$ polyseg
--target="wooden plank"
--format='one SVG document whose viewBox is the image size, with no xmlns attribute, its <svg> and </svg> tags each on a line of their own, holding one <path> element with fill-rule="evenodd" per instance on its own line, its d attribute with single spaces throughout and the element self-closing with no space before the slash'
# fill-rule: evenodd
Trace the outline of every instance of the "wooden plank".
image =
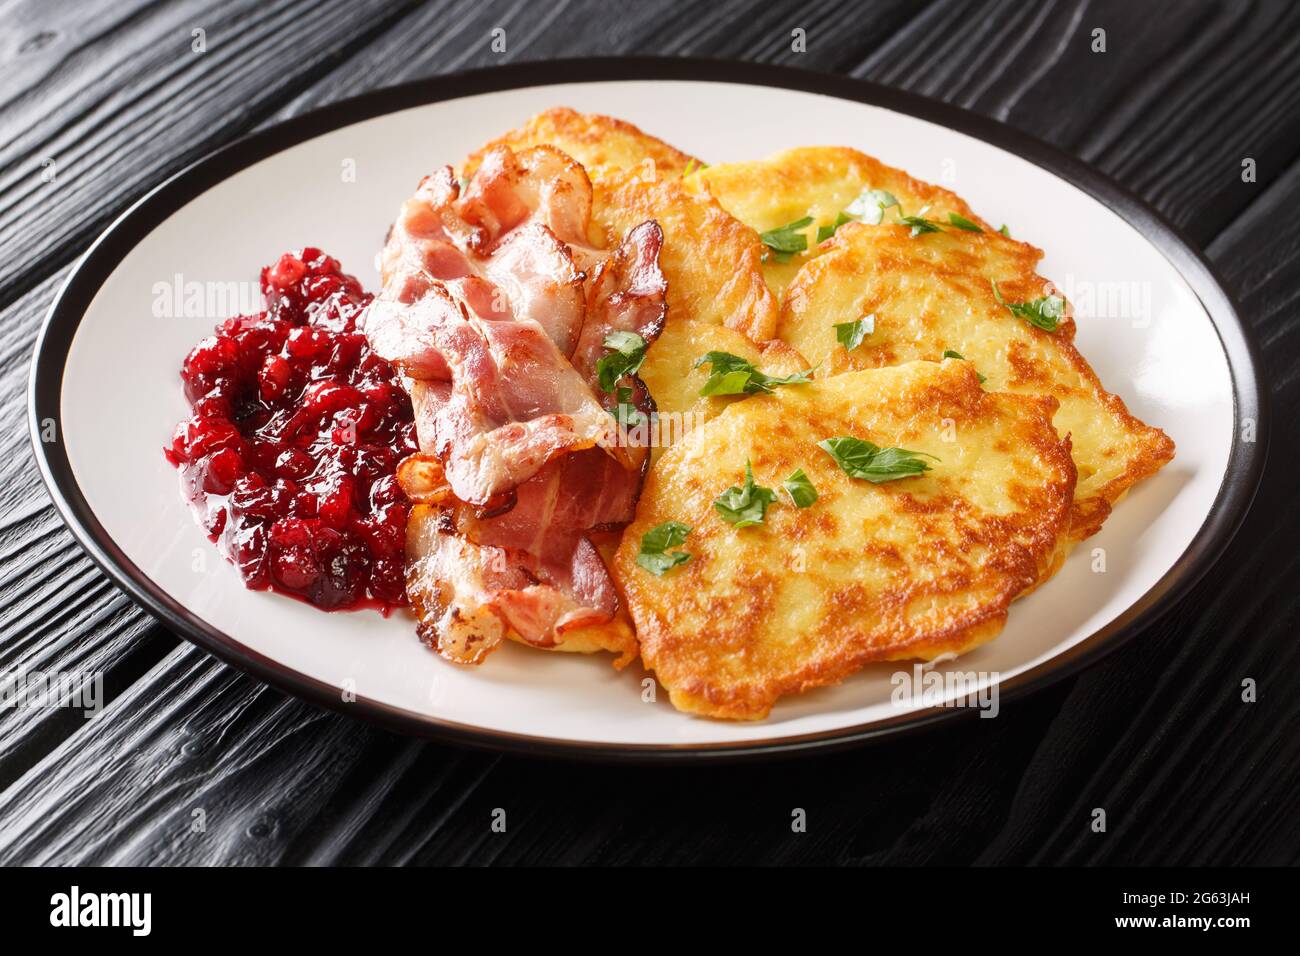
<svg viewBox="0 0 1300 956">
<path fill-rule="evenodd" d="M 946 0 L 930 6 L 850 72 L 856 75 L 947 101 L 1006 122 L 1066 149 L 1123 182 L 1203 244 L 1219 233 L 1256 193 L 1241 178 L 1243 159 L 1254 158 L 1260 184 L 1276 182 L 1300 152 L 1300 5 L 1284 2 L 1242 4 L 1189 0 L 1159 14 L 1147 4 L 1125 2 L 1028 4 L 1007 0 L 992 3 Z M 1093 52 L 1094 30 L 1105 30 L 1106 52 Z"/>
<path fill-rule="evenodd" d="M 285 698 L 226 669 L 195 649 L 182 645 L 161 662 L 98 718 L 0 795 L 0 864 L 321 864 L 499 862 L 683 862 L 706 857 L 731 862 L 789 862 L 849 853 L 869 857 L 888 851 L 920 859 L 941 849 L 924 828 L 931 802 L 903 798 L 933 784 L 921 766 L 906 759 L 907 745 L 890 745 L 866 760 L 860 751 L 808 763 L 814 778 L 755 765 L 742 768 L 610 768 L 502 758 L 411 741 Z M 933 739 L 932 759 L 950 769 L 947 790 L 972 806 L 967 813 L 989 826 L 997 806 L 1010 798 L 1013 776 L 991 772 L 990 762 L 1023 760 L 1028 754 L 1012 722 L 971 720 Z M 864 822 L 851 808 L 892 802 L 888 816 Z M 803 807 L 814 822 L 808 835 L 791 833 L 791 812 Z M 888 834 L 917 827 L 916 845 L 897 846 Z M 973 790 L 964 782 L 977 772 L 1001 783 Z M 1028 705 L 1041 714 L 1056 706 L 1049 694 Z M 492 830 L 493 814 L 505 810 L 506 833 Z M 840 785 L 829 790 L 815 781 L 833 775 Z M 195 810 L 201 811 L 205 830 L 194 831 Z"/>
<path fill-rule="evenodd" d="M 0 420 L 12 424 L 0 433 L 0 686 L 52 675 L 98 681 L 105 700 L 111 700 L 175 643 L 101 573 L 76 545 L 54 510 L 32 460 L 26 425 L 27 360 L 38 323 L 65 272 L 60 272 L 0 313 Z M 0 723 L 0 787 L 6 786 L 86 720 L 80 712 L 68 707 L 22 707 L 7 711 Z"/>
<path fill-rule="evenodd" d="M 441 802 L 454 806 L 497 759 L 410 741 L 287 698 L 225 667 L 192 646 L 177 646 L 102 715 L 69 739 L 0 796 L 0 863 L 131 865 L 144 863 L 253 865 L 286 862 L 319 862 L 320 844 L 326 836 L 361 859 L 402 855 L 404 846 L 371 840 L 366 828 L 381 824 L 391 841 L 405 821 L 428 808 L 427 823 L 436 822 Z M 395 789 L 424 800 L 387 813 Z M 410 775 L 415 757 L 420 757 L 418 779 Z"/>
<path fill-rule="evenodd" d="M 346 49 L 384 31 L 410 11 L 411 3 L 392 0 L 287 0 L 277 3 L 237 0 L 215 9 L 197 0 L 162 5 L 133 3 L 107 6 L 83 23 L 83 4 L 24 1 L 0 23 L 0 47 L 29 50 L 19 56 L 39 60 L 5 79 L 0 128 L 0 305 L 5 305 L 79 253 L 127 205 L 181 167 L 242 132 L 344 57 Z M 194 29 L 205 29 L 206 53 L 192 51 Z"/>
<path fill-rule="evenodd" d="M 410 19 L 362 48 L 344 68 L 336 69 L 279 111 L 274 119 L 292 116 L 351 95 L 417 78 L 511 62 L 573 56 L 650 55 L 692 55 L 780 63 L 827 71 L 841 70 L 859 61 L 884 37 L 919 15 L 926 5 L 915 0 L 887 0 L 855 9 L 847 24 L 842 4 L 834 0 L 756 4 L 742 0 L 704 4 L 680 3 L 644 3 L 619 5 L 616 16 L 604 0 L 572 0 L 540 9 L 538 5 L 480 3 L 458 8 L 452 16 L 440 5 L 421 10 Z M 793 32 L 797 28 L 804 31 L 808 52 L 793 51 Z M 492 30 L 504 30 L 505 51 L 492 48 Z"/>
</svg>

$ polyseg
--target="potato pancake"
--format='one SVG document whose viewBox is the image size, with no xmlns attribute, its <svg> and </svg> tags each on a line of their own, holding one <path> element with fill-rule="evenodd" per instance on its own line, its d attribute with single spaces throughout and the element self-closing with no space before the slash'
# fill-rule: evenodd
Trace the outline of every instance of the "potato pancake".
<svg viewBox="0 0 1300 956">
<path fill-rule="evenodd" d="M 758 341 L 774 337 L 780 306 L 764 280 L 762 262 L 764 247 L 755 231 L 732 217 L 712 197 L 688 191 L 679 180 L 644 180 L 638 171 L 614 171 L 593 179 L 592 239 L 597 246 L 612 246 L 633 227 L 651 218 L 658 222 L 665 235 L 659 262 L 668 283 L 668 322 L 689 321 L 727 325 Z"/>
<path fill-rule="evenodd" d="M 551 145 L 565 152 L 586 168 L 593 180 L 612 170 L 636 169 L 643 175 L 655 179 L 679 177 L 696 161 L 692 157 L 625 121 L 597 114 L 581 114 L 570 108 L 559 107 L 540 112 L 520 126 L 493 140 L 467 158 L 461 175 L 472 175 L 485 153 L 494 146 L 505 145 L 516 151 L 539 145 Z"/>
<path fill-rule="evenodd" d="M 857 223 L 842 226 L 820 255 L 808 263 L 787 289 L 777 334 L 818 367 L 818 376 L 893 365 L 919 359 L 938 360 L 951 351 L 971 362 L 989 390 L 1050 395 L 1060 403 L 1054 419 L 1060 435 L 1069 435 L 1078 472 L 1072 536 L 1080 540 L 1098 531 L 1118 497 L 1173 458 L 1174 446 L 1168 436 L 1131 415 L 1120 398 L 1106 390 L 1074 345 L 1075 327 L 1068 305 L 1035 270 L 1042 251 L 993 232 L 950 230 L 913 236 L 905 225 L 866 226 Z M 864 320 L 873 327 L 850 352 L 837 338 L 835 325 Z M 1025 317 L 1025 304 L 1041 303 L 1055 295 L 1062 314 L 1033 317 L 1056 329 L 1048 332 Z"/>
<path fill-rule="evenodd" d="M 780 307 L 763 276 L 764 248 L 756 232 L 730 215 L 707 193 L 686 188 L 679 177 L 695 160 L 622 121 L 561 108 L 543 112 L 472 155 L 464 166 L 468 173 L 491 145 L 503 143 L 512 147 L 549 145 L 565 151 L 586 167 L 593 185 L 591 244 L 604 249 L 616 244 L 629 229 L 650 218 L 658 222 L 665 235 L 659 262 L 668 283 L 666 325 L 658 341 L 652 344 L 640 372 L 662 416 L 675 416 L 661 426 L 655 456 L 687 429 L 712 417 L 736 399 L 730 397 L 702 398 L 698 393 L 710 373 L 692 368 L 697 358 L 714 349 L 743 357 L 770 375 L 787 375 L 809 367 L 794 350 L 774 340 Z"/>
<path fill-rule="evenodd" d="M 929 658 L 967 650 L 999 633 L 1011 601 L 1051 576 L 1065 555 L 1075 477 L 1068 444 L 1052 427 L 1054 399 L 990 392 L 981 387 L 971 363 L 949 360 L 850 373 L 737 401 L 668 450 L 650 472 L 634 523 L 628 528 L 614 561 L 614 573 L 635 623 L 644 661 L 682 711 L 721 718 L 762 719 L 780 696 L 838 682 L 870 661 Z M 851 476 L 817 442 L 836 436 L 926 455 L 929 471 L 879 483 Z M 760 524 L 739 528 L 723 519 L 714 501 L 744 480 L 747 461 L 757 484 L 777 491 Z M 637 563 L 644 535 L 667 522 L 681 522 L 691 528 L 680 548 L 690 559 L 658 576 Z M 800 468 L 816 491 L 816 501 L 798 508 L 781 485 Z"/>
<path fill-rule="evenodd" d="M 669 321 L 648 351 L 646 360 L 639 373 L 657 407 L 660 425 L 652 451 L 652 460 L 657 460 L 667 446 L 677 441 L 687 432 L 714 418 L 742 396 L 701 396 L 700 392 L 710 377 L 709 366 L 695 368 L 695 362 L 710 351 L 728 352 L 749 362 L 768 375 L 780 377 L 808 370 L 808 363 L 791 347 L 777 340 L 756 344 L 740 333 L 725 326 L 689 321 Z"/>
<path fill-rule="evenodd" d="M 779 255 L 769 254 L 764 265 L 765 276 L 774 293 L 780 297 L 801 266 L 819 254 L 818 229 L 833 228 L 839 219 L 868 190 L 882 190 L 898 202 L 882 209 L 869 197 L 865 210 L 873 219 L 878 208 L 883 222 L 897 222 L 900 215 L 919 216 L 945 224 L 952 213 L 988 230 L 989 226 L 959 197 L 950 191 L 918 180 L 859 151 L 844 147 L 803 147 L 783 151 L 767 159 L 714 165 L 693 173 L 685 182 L 693 188 L 705 189 L 733 216 L 759 232 L 767 232 L 810 217 L 812 221 L 796 231 L 806 239 L 807 251 L 794 254 L 784 263 Z"/>
<path fill-rule="evenodd" d="M 461 174 L 470 176 L 487 150 L 499 144 L 517 149 L 545 144 L 561 150 L 583 165 L 594 187 L 590 241 L 597 248 L 613 248 L 631 228 L 649 219 L 658 221 L 666 236 L 659 260 L 668 281 L 669 321 L 691 321 L 724 324 L 758 341 L 773 338 L 780 305 L 764 280 L 762 262 L 765 249 L 756 232 L 731 216 L 706 193 L 685 188 L 679 177 L 698 161 L 628 123 L 608 117 L 558 107 L 539 114 L 469 156 Z"/>
</svg>

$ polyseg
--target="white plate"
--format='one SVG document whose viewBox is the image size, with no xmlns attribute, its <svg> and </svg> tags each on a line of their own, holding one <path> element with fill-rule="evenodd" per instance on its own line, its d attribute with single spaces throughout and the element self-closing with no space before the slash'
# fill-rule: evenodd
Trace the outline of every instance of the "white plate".
<svg viewBox="0 0 1300 956">
<path fill-rule="evenodd" d="M 959 111 L 861 83 L 776 68 L 686 61 L 569 61 L 463 74 L 371 94 L 289 122 L 223 149 L 160 187 L 113 225 L 88 253 L 52 307 L 36 351 L 32 387 L 32 424 L 39 459 L 55 499 L 78 539 L 126 590 L 178 632 L 274 684 L 331 706 L 422 732 L 496 746 L 608 756 L 743 754 L 842 743 L 927 722 L 956 709 L 892 700 L 894 664 L 870 668 L 840 686 L 784 700 L 764 723 L 738 724 L 690 718 L 642 696 L 642 670 L 613 671 L 607 658 L 544 654 L 512 646 L 468 670 L 441 660 L 417 641 L 410 618 L 365 612 L 326 614 L 274 594 L 250 592 L 214 551 L 180 499 L 177 475 L 160 454 L 174 424 L 188 414 L 177 376 L 180 359 L 222 316 L 156 317 L 156 283 L 244 281 L 252 291 L 259 267 L 286 249 L 316 244 L 334 255 L 370 289 L 378 289 L 373 260 L 395 211 L 420 178 L 543 108 L 559 104 L 620 116 L 711 162 L 757 157 L 791 146 L 828 143 L 853 146 L 960 193 L 986 220 L 1009 223 L 1015 235 L 1048 250 L 1041 271 L 1063 288 L 1079 310 L 1078 344 L 1104 381 L 1139 417 L 1166 430 L 1178 445 L 1175 460 L 1121 503 L 1101 533 L 1076 549 L 1054 581 L 1015 605 L 1003 635 L 946 668 L 980 675 L 1005 695 L 1068 674 L 1130 635 L 1204 572 L 1240 524 L 1264 459 L 1263 426 L 1251 349 L 1229 300 L 1199 257 L 1158 216 L 1089 169 L 1016 132 Z M 39 440 L 49 420 L 57 425 L 56 441 Z"/>
</svg>

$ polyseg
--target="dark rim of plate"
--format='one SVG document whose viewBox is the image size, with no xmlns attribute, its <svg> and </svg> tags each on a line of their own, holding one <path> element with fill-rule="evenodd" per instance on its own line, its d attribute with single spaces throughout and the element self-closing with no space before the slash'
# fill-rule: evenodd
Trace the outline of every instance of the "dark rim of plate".
<svg viewBox="0 0 1300 956">
<path fill-rule="evenodd" d="M 508 65 L 441 76 L 374 91 L 307 113 L 224 146 L 168 179 L 130 208 L 96 240 L 58 292 L 36 341 L 29 392 L 30 429 L 40 469 L 56 506 L 79 543 L 120 587 L 170 629 L 229 663 L 285 691 L 346 714 L 363 716 L 397 730 L 487 749 L 605 761 L 728 760 L 827 751 L 919 729 L 970 712 L 972 708 L 934 707 L 864 724 L 811 734 L 726 744 L 634 745 L 576 741 L 500 732 L 442 720 L 361 697 L 343 704 L 338 688 L 305 675 L 253 651 L 185 609 L 129 561 L 87 506 L 61 442 L 42 443 L 39 422 L 53 419 L 61 432 L 60 397 L 65 359 L 81 318 L 101 285 L 132 248 L 171 213 L 231 175 L 282 150 L 341 127 L 403 109 L 476 94 L 552 84 L 636 80 L 690 80 L 778 87 L 859 102 L 919 118 L 982 140 L 1031 161 L 1096 198 L 1134 227 L 1172 263 L 1202 302 L 1215 327 L 1231 371 L 1236 434 L 1245 420 L 1255 420 L 1257 442 L 1235 441 L 1212 510 L 1185 551 L 1161 579 L 1120 616 L 1078 644 L 1026 672 L 999 683 L 999 696 L 1008 699 L 1045 687 L 1091 665 L 1148 626 L 1204 576 L 1229 543 L 1245 517 L 1260 480 L 1267 455 L 1267 410 L 1256 346 L 1216 272 L 1188 239 L 1143 201 L 1087 165 L 1026 134 L 958 108 L 860 80 L 777 66 L 707 59 L 634 57 L 570 59 Z"/>
</svg>

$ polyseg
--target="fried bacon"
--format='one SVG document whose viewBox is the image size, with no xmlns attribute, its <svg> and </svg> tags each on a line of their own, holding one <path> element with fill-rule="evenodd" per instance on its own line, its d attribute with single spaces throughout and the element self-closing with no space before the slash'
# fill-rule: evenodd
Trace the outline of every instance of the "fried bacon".
<svg viewBox="0 0 1300 956">
<path fill-rule="evenodd" d="M 663 233 L 652 220 L 633 228 L 613 253 L 586 245 L 592 190 L 583 169 L 558 150 L 540 146 L 517 154 L 501 146 L 490 151 L 464 189 L 448 167 L 426 178 L 398 215 L 381 258 L 384 286 L 366 313 L 365 330 L 374 349 L 402 369 L 413 401 L 421 453 L 400 466 L 398 479 L 416 503 L 408 530 L 408 585 L 425 640 L 451 659 L 475 663 L 507 636 L 540 647 L 560 647 L 567 632 L 604 624 L 618 613 L 618 597 L 589 532 L 619 527 L 632 519 L 648 455 L 619 428 L 609 409 L 625 398 L 645 413 L 652 406 L 643 385 L 629 378 L 632 392 L 614 396 L 599 389 L 596 367 L 610 331 L 631 331 L 652 342 L 664 324 L 666 282 L 657 262 Z"/>
</svg>

